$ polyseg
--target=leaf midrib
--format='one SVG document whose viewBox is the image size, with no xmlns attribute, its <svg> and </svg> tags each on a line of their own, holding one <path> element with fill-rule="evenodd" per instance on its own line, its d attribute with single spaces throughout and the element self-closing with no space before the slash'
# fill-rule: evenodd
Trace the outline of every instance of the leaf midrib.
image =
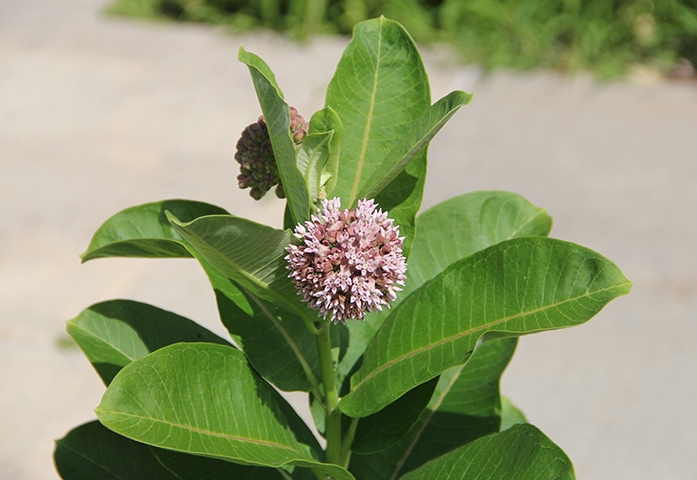
<svg viewBox="0 0 697 480">
<path fill-rule="evenodd" d="M 71 327 L 77 330 L 99 342 L 105 346 L 122 355 L 126 359 L 132 362 L 136 360 L 141 357 L 133 357 L 125 352 L 117 348 L 115 344 L 108 342 L 112 339 L 106 339 L 93 332 L 75 324 L 70 324 Z"/>
<path fill-rule="evenodd" d="M 351 392 L 352 393 L 358 390 L 360 386 L 368 380 L 391 366 L 404 360 L 444 344 L 458 339 L 479 331 L 487 329 L 526 315 L 535 314 L 558 306 L 603 292 L 620 288 L 631 284 L 631 282 L 625 282 L 621 284 L 616 284 L 612 286 L 590 292 L 555 303 L 506 317 L 497 320 L 443 339 L 410 352 L 392 360 L 372 371 L 355 385 Z"/>
<path fill-rule="evenodd" d="M 273 263 L 278 261 L 278 257 L 268 261 L 262 265 L 253 272 L 246 270 L 219 250 L 212 244 L 196 233 L 185 231 L 183 232 L 192 236 L 203 245 L 216 257 L 232 269 L 251 283 L 264 290 L 280 296 L 287 304 L 292 305 L 285 297 L 277 294 L 271 287 L 271 282 L 266 280 L 272 273 L 278 271 L 280 267 L 275 268 L 267 275 L 263 277 L 257 276 L 255 274 L 262 271 L 273 265 Z M 185 226 L 178 223 L 178 227 L 185 228 Z M 213 263 L 209 261 L 214 268 L 218 268 Z M 228 275 L 221 271 L 221 273 L 227 277 Z M 277 277 L 272 280 L 277 280 Z M 193 246 L 195 243 L 191 242 Z"/>
<path fill-rule="evenodd" d="M 526 227 L 531 224 L 534 220 L 548 212 L 544 209 L 539 209 L 535 214 L 531 216 L 522 224 L 514 231 L 508 236 L 507 241 L 513 238 Z"/>
<path fill-rule="evenodd" d="M 99 413 L 108 414 L 141 420 L 151 421 L 149 422 L 164 424 L 169 426 L 176 427 L 189 431 L 202 434 L 225 439 L 242 442 L 251 443 L 258 445 L 288 450 L 302 456 L 302 452 L 288 446 L 264 440 L 238 436 L 214 432 L 160 419 L 139 415 L 118 411 L 106 410 L 99 408 L 94 411 Z M 304 457 L 298 459 L 306 460 L 310 460 Z"/>
<path fill-rule="evenodd" d="M 110 241 L 94 247 L 90 245 L 87 251 L 80 255 L 83 263 L 92 259 L 99 258 L 94 256 L 100 254 L 106 250 L 124 245 L 135 244 L 140 247 L 138 243 L 142 242 L 147 246 L 151 242 L 162 242 L 168 244 L 172 244 L 180 246 L 186 250 L 183 244 L 180 240 L 175 238 L 153 237 L 141 237 L 139 238 L 129 238 Z M 133 258 L 151 258 L 149 257 L 142 257 L 130 256 Z M 172 259 L 177 257 L 168 257 Z M 176 252 L 180 254 L 184 252 Z"/>
<path fill-rule="evenodd" d="M 367 149 L 373 115 L 378 82 L 381 55 L 382 33 L 382 27 L 378 38 L 375 72 L 373 85 L 367 118 L 366 127 L 356 172 L 349 202 L 349 206 L 352 206 L 358 191 L 358 186 L 360 182 L 361 174 L 365 161 L 365 157 Z"/>
<path fill-rule="evenodd" d="M 456 107 L 449 109 L 446 115 L 444 115 L 442 119 L 431 128 L 426 131 L 423 135 L 419 137 L 418 141 L 409 148 L 406 153 L 399 157 L 399 161 L 392 166 L 379 181 L 374 183 L 377 185 L 385 178 L 389 176 L 401 167 L 402 161 L 414 152 L 418 153 L 420 151 L 424 148 L 425 140 L 433 130 L 439 129 L 443 124 L 449 120 L 452 115 L 462 106 L 460 104 Z M 375 197 L 379 193 L 372 190 L 367 193 L 366 197 Z M 390 153 L 400 146 L 399 141 L 385 158 L 390 159 Z M 404 133 L 409 133 L 408 131 Z"/>
<path fill-rule="evenodd" d="M 212 250 L 230 264 L 237 271 L 247 274 L 253 278 L 257 278 L 261 282 L 265 282 L 269 275 L 262 276 L 258 273 L 268 270 L 269 266 L 274 267 L 274 263 L 278 262 L 280 256 L 275 257 L 271 257 L 264 263 L 262 263 L 253 270 L 242 266 L 236 261 L 229 257 L 241 251 L 246 251 L 248 245 L 253 244 L 257 238 L 261 238 L 263 242 L 265 237 L 264 232 L 257 232 L 254 237 L 246 240 L 244 244 L 238 246 L 231 250 L 227 249 L 234 243 L 222 238 L 214 243 L 205 239 L 205 235 L 202 235 L 196 232 L 192 232 L 196 239 L 197 239 Z M 278 265 L 270 271 L 274 272 L 278 269 Z"/>
</svg>

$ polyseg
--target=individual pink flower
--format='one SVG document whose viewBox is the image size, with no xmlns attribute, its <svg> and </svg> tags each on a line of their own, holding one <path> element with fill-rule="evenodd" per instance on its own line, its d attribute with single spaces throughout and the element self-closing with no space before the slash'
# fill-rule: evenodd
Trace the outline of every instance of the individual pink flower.
<svg viewBox="0 0 697 480">
<path fill-rule="evenodd" d="M 396 294 L 404 284 L 406 264 L 402 251 L 404 238 L 399 238 L 399 230 L 385 212 L 379 210 L 373 200 L 360 200 L 355 210 L 340 210 L 340 199 L 322 200 L 322 209 L 307 222 L 296 227 L 295 234 L 302 242 L 300 246 L 292 245 L 286 248 L 290 272 L 289 277 L 293 279 L 299 295 L 325 318 L 330 315 L 333 322 L 364 319 L 366 313 L 381 309 L 396 298 Z"/>
</svg>

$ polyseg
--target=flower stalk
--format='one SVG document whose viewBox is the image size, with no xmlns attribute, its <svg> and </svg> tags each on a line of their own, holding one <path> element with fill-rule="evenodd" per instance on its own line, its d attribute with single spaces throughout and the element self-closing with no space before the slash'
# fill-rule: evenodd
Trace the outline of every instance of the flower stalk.
<svg viewBox="0 0 697 480">
<path fill-rule="evenodd" d="M 335 375 L 331 351 L 330 327 L 331 323 L 323 320 L 320 332 L 317 336 L 318 353 L 324 392 L 325 422 L 325 436 L 327 441 L 326 452 L 326 463 L 340 464 L 341 458 L 341 413 L 338 407 L 339 399 L 335 381 Z"/>
</svg>

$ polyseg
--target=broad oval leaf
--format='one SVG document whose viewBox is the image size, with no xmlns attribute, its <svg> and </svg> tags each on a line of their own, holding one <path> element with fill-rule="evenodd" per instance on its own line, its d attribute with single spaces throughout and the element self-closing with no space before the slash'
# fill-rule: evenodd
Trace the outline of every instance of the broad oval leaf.
<svg viewBox="0 0 697 480">
<path fill-rule="evenodd" d="M 401 477 L 405 480 L 473 480 L 488 479 L 525 480 L 574 480 L 575 476 L 572 464 L 566 454 L 537 428 L 529 424 L 515 426 L 503 432 L 484 437 L 433 460 L 420 468 Z"/>
<path fill-rule="evenodd" d="M 416 224 L 418 232 L 409 260 L 408 276 L 406 288 L 400 298 L 406 298 L 406 295 L 437 275 L 452 263 L 467 257 L 478 251 L 512 238 L 532 236 L 548 236 L 552 226 L 552 219 L 545 209 L 536 207 L 523 197 L 514 193 L 502 191 L 477 191 L 454 197 L 435 205 L 419 215 Z"/>
<path fill-rule="evenodd" d="M 237 58 L 248 66 L 262 111 L 267 125 L 274 155 L 288 203 L 296 224 L 309 219 L 310 197 L 303 176 L 296 166 L 296 154 L 295 145 L 290 132 L 290 117 L 288 104 L 284 101 L 282 92 L 276 82 L 275 77 L 268 66 L 261 58 L 254 54 L 246 51 L 241 46 Z"/>
<path fill-rule="evenodd" d="M 505 338 L 484 343 L 466 364 L 449 369 L 440 375 L 435 391 L 428 405 L 412 428 L 403 439 L 388 449 L 372 455 L 354 454 L 351 458 L 350 470 L 360 478 L 369 478 L 377 480 L 392 480 L 447 452 L 483 436 L 498 432 L 501 422 L 501 403 L 499 389 L 500 378 L 515 349 L 517 338 Z"/>
<path fill-rule="evenodd" d="M 130 440 L 107 429 L 96 420 L 75 428 L 63 438 L 57 441 L 54 453 L 54 461 L 57 470 L 63 480 L 144 480 L 179 480 L 176 476 L 162 466 L 147 445 Z"/>
<path fill-rule="evenodd" d="M 565 241 L 539 237 L 526 237 L 500 243 L 453 264 L 412 294 L 397 307 L 382 326 L 366 350 L 361 368 L 351 379 L 351 392 L 341 400 L 340 409 L 351 417 L 363 417 L 378 411 L 409 390 L 454 366 L 465 363 L 485 334 L 495 337 L 515 336 L 578 325 L 590 319 L 612 299 L 629 292 L 631 284 L 611 261 L 588 249 Z"/>
<path fill-rule="evenodd" d="M 409 257 L 406 283 L 393 305 L 393 309 L 426 281 L 434 277 L 451 264 L 478 251 L 509 239 L 525 236 L 546 236 L 551 228 L 552 220 L 545 210 L 534 206 L 517 194 L 499 191 L 480 191 L 457 196 L 434 206 L 419 215 L 416 219 L 417 234 Z M 385 319 L 392 313 L 390 309 L 368 315 L 365 321 L 346 324 L 351 332 L 347 353 L 337 367 L 342 379 L 347 375 Z M 407 171 L 416 165 L 415 161 L 407 167 Z"/>
<path fill-rule="evenodd" d="M 280 230 L 245 219 L 229 215 L 218 215 L 203 217 L 188 223 L 182 223 L 172 215 L 168 215 L 173 226 L 199 254 L 215 268 L 253 294 L 263 299 L 283 306 L 307 321 L 315 321 L 318 315 L 301 302 L 294 286 L 288 274 L 285 248 L 290 244 L 294 237 L 289 231 Z"/>
<path fill-rule="evenodd" d="M 106 427 L 126 437 L 157 447 L 249 465 L 276 467 L 292 465 L 316 469 L 338 479 L 354 479 L 351 475 L 341 467 L 322 463 L 319 459 L 318 447 L 311 433 L 282 397 L 251 369 L 242 352 L 230 347 L 212 344 L 191 343 L 173 345 L 159 350 L 125 367 L 113 380 L 96 411 L 99 419 Z"/>
<path fill-rule="evenodd" d="M 412 123 L 430 104 L 430 93 L 427 76 L 415 44 L 404 28 L 396 22 L 381 17 L 360 23 L 354 29 L 352 40 L 345 50 L 327 90 L 326 104 L 336 111 L 343 124 L 338 181 L 332 195 L 340 198 L 344 208 L 350 208 L 358 199 L 358 194 L 389 152 Z"/>
<path fill-rule="evenodd" d="M 220 318 L 237 345 L 244 351 L 249 361 L 259 373 L 281 390 L 288 391 L 318 391 L 321 375 L 316 345 L 316 337 L 308 330 L 300 317 L 262 300 L 243 289 L 213 267 L 205 259 L 199 258 L 215 292 Z"/>
<path fill-rule="evenodd" d="M 195 322 L 183 317 L 147 304 L 128 300 L 112 300 L 93 305 L 84 310 L 75 318 L 67 322 L 67 331 L 83 351 L 107 386 L 114 376 L 126 365 L 160 348 L 179 342 L 209 342 L 229 346 L 229 343 Z"/>
<path fill-rule="evenodd" d="M 460 107 L 470 102 L 472 95 L 461 91 L 453 91 L 428 108 L 412 123 L 379 165 L 356 198 L 374 198 L 423 150 L 427 147 L 429 143 L 444 125 L 457 111 Z"/>
<path fill-rule="evenodd" d="M 192 257 L 183 245 L 181 236 L 172 227 L 164 212 L 169 211 L 183 221 L 190 221 L 202 216 L 227 213 L 224 209 L 205 203 L 187 200 L 178 200 L 174 199 L 144 204 L 126 209 L 110 217 L 95 233 L 86 252 L 81 255 L 82 262 L 103 257 L 151 257 L 155 258 Z"/>
</svg>

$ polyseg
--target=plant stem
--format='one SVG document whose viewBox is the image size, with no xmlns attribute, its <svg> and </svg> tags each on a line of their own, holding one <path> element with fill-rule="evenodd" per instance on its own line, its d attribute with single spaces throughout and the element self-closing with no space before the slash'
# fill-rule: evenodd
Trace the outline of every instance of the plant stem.
<svg viewBox="0 0 697 480">
<path fill-rule="evenodd" d="M 309 309 L 305 310 L 301 309 L 297 309 L 296 311 L 303 320 L 306 326 L 310 332 L 314 335 L 319 335 L 320 331 L 315 325 L 317 318 L 318 317 L 307 312 L 313 312 Z"/>
<path fill-rule="evenodd" d="M 335 383 L 335 376 L 331 351 L 330 328 L 331 323 L 327 321 L 323 321 L 320 331 L 317 337 L 318 353 L 325 396 L 324 395 L 325 415 L 325 436 L 327 441 L 326 454 L 326 461 L 329 463 L 340 464 L 341 456 L 341 413 L 338 407 L 338 403 L 339 399 Z"/>
</svg>

